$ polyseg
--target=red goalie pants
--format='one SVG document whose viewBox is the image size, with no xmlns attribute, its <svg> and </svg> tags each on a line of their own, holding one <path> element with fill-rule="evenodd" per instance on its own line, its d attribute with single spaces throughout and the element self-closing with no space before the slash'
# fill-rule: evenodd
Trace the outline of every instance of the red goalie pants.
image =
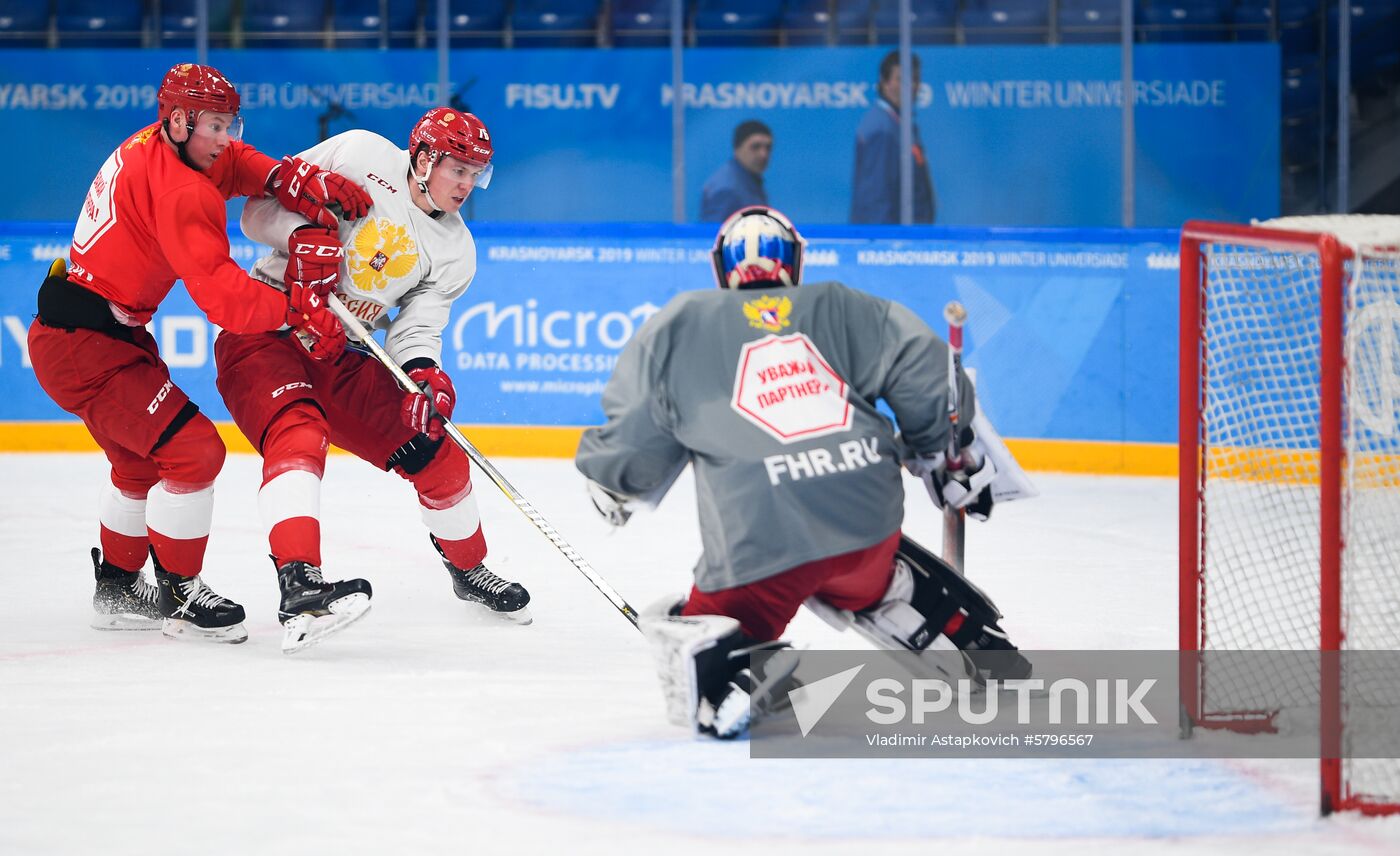
<svg viewBox="0 0 1400 856">
<path fill-rule="evenodd" d="M 761 641 L 770 641 L 778 638 L 806 599 L 814 596 L 837 608 L 858 611 L 874 605 L 886 594 L 893 574 L 894 558 L 902 534 L 898 531 L 871 547 L 800 565 L 754 583 L 709 593 L 692 588 L 683 615 L 722 615 L 737 618 L 745 635 Z"/>
</svg>

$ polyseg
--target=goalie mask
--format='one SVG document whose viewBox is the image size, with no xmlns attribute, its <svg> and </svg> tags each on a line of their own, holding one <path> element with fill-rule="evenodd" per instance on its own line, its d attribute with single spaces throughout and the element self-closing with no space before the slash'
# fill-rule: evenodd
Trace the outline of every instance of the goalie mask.
<svg viewBox="0 0 1400 856">
<path fill-rule="evenodd" d="M 777 210 L 763 206 L 749 206 L 734 213 L 721 225 L 712 253 L 713 265 L 719 288 L 753 288 L 777 286 L 796 287 L 800 282 L 801 265 L 805 241 L 787 217 Z"/>
</svg>

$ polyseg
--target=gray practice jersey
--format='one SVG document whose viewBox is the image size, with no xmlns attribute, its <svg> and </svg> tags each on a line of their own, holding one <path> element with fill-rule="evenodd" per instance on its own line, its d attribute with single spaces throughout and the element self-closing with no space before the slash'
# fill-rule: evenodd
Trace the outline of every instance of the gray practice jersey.
<svg viewBox="0 0 1400 856">
<path fill-rule="evenodd" d="M 906 307 L 831 282 L 792 288 L 696 291 L 680 294 L 643 326 L 625 348 L 602 397 L 607 424 L 584 431 L 576 465 L 588 477 L 616 493 L 657 500 L 687 461 L 694 463 L 703 556 L 696 570 L 696 585 L 707 593 L 755 582 L 801 564 L 871 546 L 899 529 L 903 513 L 901 455 L 945 451 L 951 432 L 948 415 L 947 344 Z M 960 375 L 960 424 L 969 425 L 974 413 L 973 390 Z M 904 445 L 897 449 L 894 426 L 874 407 L 883 398 L 898 419 Z"/>
</svg>

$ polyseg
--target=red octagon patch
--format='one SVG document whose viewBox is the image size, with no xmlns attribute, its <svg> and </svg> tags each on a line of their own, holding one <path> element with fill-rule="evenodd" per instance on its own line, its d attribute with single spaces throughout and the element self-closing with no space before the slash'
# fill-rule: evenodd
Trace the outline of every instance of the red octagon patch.
<svg viewBox="0 0 1400 856">
<path fill-rule="evenodd" d="M 847 384 L 829 365 L 817 348 L 805 334 L 795 333 L 783 336 L 771 335 L 744 345 L 739 356 L 731 406 L 742 417 L 785 444 L 847 430 L 851 424 L 851 404 L 846 400 Z"/>
</svg>

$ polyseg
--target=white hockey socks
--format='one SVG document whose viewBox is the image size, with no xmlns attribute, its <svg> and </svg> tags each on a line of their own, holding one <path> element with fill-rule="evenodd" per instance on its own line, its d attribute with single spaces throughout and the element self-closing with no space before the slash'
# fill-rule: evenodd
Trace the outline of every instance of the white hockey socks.
<svg viewBox="0 0 1400 856">
<path fill-rule="evenodd" d="M 212 521 L 214 489 L 212 485 L 196 486 L 183 485 L 162 480 L 150 490 L 146 506 L 146 525 L 150 542 L 164 569 L 182 576 L 193 576 L 200 572 Z"/>
<path fill-rule="evenodd" d="M 139 570 L 145 563 L 149 544 L 146 519 L 147 499 L 145 495 L 121 490 L 109 482 L 99 500 L 100 543 L 105 561 L 114 566 L 129 571 Z"/>
</svg>

